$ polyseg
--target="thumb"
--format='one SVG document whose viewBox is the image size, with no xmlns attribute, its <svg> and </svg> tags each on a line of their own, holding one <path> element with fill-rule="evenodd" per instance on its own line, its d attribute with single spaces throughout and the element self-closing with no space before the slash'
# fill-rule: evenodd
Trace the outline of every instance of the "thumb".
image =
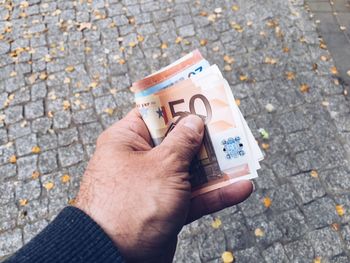
<svg viewBox="0 0 350 263">
<path fill-rule="evenodd" d="M 164 157 L 172 157 L 175 163 L 179 163 L 183 169 L 187 170 L 194 156 L 198 151 L 200 147 L 203 137 L 204 131 L 204 125 L 203 120 L 199 117 L 195 115 L 188 115 L 187 117 L 183 118 L 167 136 L 159 146 L 157 147 L 160 152 L 164 154 Z"/>
</svg>

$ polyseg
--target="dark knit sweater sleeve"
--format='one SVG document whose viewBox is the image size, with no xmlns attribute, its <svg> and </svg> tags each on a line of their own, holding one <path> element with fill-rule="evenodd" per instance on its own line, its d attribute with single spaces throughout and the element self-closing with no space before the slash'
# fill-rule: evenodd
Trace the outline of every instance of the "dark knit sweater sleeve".
<svg viewBox="0 0 350 263">
<path fill-rule="evenodd" d="M 123 263 L 125 262 L 112 241 L 96 222 L 95 222 L 87 215 L 82 211 L 74 207 L 66 207 L 61 212 L 48 226 L 31 241 L 4 263 L 13 263 L 18 262 L 29 263 L 68 263 L 72 262 L 77 263 L 101 263 Z"/>
</svg>

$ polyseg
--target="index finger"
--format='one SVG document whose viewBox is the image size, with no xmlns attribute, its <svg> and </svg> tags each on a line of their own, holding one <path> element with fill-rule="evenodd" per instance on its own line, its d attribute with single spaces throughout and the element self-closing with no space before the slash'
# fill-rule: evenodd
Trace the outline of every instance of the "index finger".
<svg viewBox="0 0 350 263">
<path fill-rule="evenodd" d="M 216 212 L 223 209 L 237 204 L 243 201 L 249 197 L 253 190 L 253 185 L 251 181 L 241 181 L 222 188 L 217 189 L 213 191 L 194 197 L 191 201 L 190 208 L 186 223 L 190 223 L 196 220 L 205 215 Z"/>
<path fill-rule="evenodd" d="M 117 130 L 124 129 L 128 130 L 140 136 L 150 145 L 152 145 L 152 141 L 147 127 L 145 123 L 142 119 L 141 115 L 139 112 L 137 108 L 135 108 L 129 112 L 124 118 L 114 124 L 109 128 L 112 132 L 115 128 Z"/>
</svg>

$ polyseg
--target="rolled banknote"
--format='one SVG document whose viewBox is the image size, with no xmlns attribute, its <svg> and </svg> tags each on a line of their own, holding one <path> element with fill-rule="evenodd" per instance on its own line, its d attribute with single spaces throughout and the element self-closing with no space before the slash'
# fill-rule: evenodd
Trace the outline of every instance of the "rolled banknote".
<svg viewBox="0 0 350 263">
<path fill-rule="evenodd" d="M 170 67 L 153 75 L 158 75 L 157 80 L 151 81 L 149 86 L 144 88 L 140 85 L 133 89 L 136 93 L 135 98 L 136 104 L 148 128 L 155 146 L 160 144 L 165 137 L 181 118 L 189 114 L 196 114 L 205 120 L 205 134 L 202 146 L 198 155 L 192 163 L 190 171 L 193 196 L 207 192 L 241 180 L 253 178 L 257 176 L 256 170 L 260 168 L 258 160 L 262 159 L 262 154 L 235 102 L 229 85 L 223 78 L 217 66 L 209 66 L 204 63 L 201 70 L 194 73 L 189 80 L 187 71 L 199 63 L 203 63 L 203 58 L 196 60 L 183 71 L 176 70 L 176 74 L 169 74 L 165 78 L 161 74 L 172 68 Z M 172 83 L 170 86 L 160 85 L 165 82 Z M 158 85 L 156 89 L 149 89 Z"/>
</svg>

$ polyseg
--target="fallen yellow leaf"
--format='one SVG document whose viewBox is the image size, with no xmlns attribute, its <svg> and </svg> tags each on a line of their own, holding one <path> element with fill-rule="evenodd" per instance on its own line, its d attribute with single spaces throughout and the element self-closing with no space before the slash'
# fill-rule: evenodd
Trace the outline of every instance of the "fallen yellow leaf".
<svg viewBox="0 0 350 263">
<path fill-rule="evenodd" d="M 74 66 L 67 66 L 65 69 L 65 70 L 67 73 L 71 73 L 71 72 L 75 71 L 75 70 Z"/>
<path fill-rule="evenodd" d="M 19 201 L 19 205 L 22 206 L 26 206 L 28 204 L 28 200 L 26 199 L 20 199 Z"/>
<path fill-rule="evenodd" d="M 12 163 L 16 163 L 17 159 L 18 158 L 14 155 L 13 155 L 9 158 L 9 162 Z"/>
<path fill-rule="evenodd" d="M 43 183 L 45 184 L 43 185 L 46 190 L 50 190 L 54 187 L 54 183 L 52 182 L 45 182 L 47 183 Z"/>
<path fill-rule="evenodd" d="M 113 114 L 114 110 L 112 108 L 108 108 L 103 111 L 105 112 L 109 115 L 111 116 Z"/>
<path fill-rule="evenodd" d="M 339 73 L 336 67 L 334 65 L 332 68 L 331 66 L 330 72 L 335 75 L 339 75 L 337 74 Z"/>
<path fill-rule="evenodd" d="M 236 30 L 236 31 L 240 33 L 243 32 L 243 29 L 241 25 L 234 22 L 232 22 L 231 25 L 232 28 Z"/>
<path fill-rule="evenodd" d="M 323 55 L 319 58 L 323 61 L 324 61 L 324 62 L 329 60 L 329 57 Z"/>
<path fill-rule="evenodd" d="M 181 37 L 177 37 L 175 41 L 176 44 L 182 43 L 180 42 L 184 39 Z"/>
<path fill-rule="evenodd" d="M 267 57 L 266 57 L 264 61 L 266 64 L 270 64 L 273 65 L 277 64 L 277 62 L 278 60 L 273 58 Z"/>
<path fill-rule="evenodd" d="M 211 224 L 213 228 L 218 229 L 222 224 L 221 220 L 219 218 L 215 218 L 212 222 Z"/>
<path fill-rule="evenodd" d="M 231 11 L 238 11 L 240 9 L 238 5 L 233 5 L 231 9 L 233 10 Z"/>
<path fill-rule="evenodd" d="M 248 76 L 246 75 L 240 75 L 239 79 L 242 81 L 247 81 L 248 80 Z"/>
<path fill-rule="evenodd" d="M 167 49 L 168 48 L 168 44 L 164 42 L 164 43 L 161 44 L 161 49 Z"/>
<path fill-rule="evenodd" d="M 316 257 L 315 259 L 314 257 L 313 263 L 321 263 L 321 257 Z"/>
<path fill-rule="evenodd" d="M 90 87 L 94 89 L 95 88 L 98 86 L 98 82 L 96 81 L 94 81 L 90 83 L 89 86 Z"/>
<path fill-rule="evenodd" d="M 345 212 L 344 213 L 344 209 L 342 205 L 336 205 L 336 212 L 337 212 L 339 216 L 344 216 Z"/>
<path fill-rule="evenodd" d="M 68 183 L 70 180 L 70 176 L 68 174 L 64 174 L 61 178 L 62 183 Z"/>
<path fill-rule="evenodd" d="M 224 263 L 230 263 L 234 262 L 234 258 L 235 260 L 233 253 L 228 251 L 225 251 L 222 255 L 222 259 Z"/>
<path fill-rule="evenodd" d="M 32 179 L 36 179 L 39 178 L 40 174 L 38 171 L 34 171 L 31 176 Z"/>
<path fill-rule="evenodd" d="M 296 77 L 294 72 L 291 72 L 289 71 L 285 73 L 287 79 L 290 80 L 294 80 L 295 78 Z"/>
<path fill-rule="evenodd" d="M 267 143 L 262 143 L 261 146 L 264 150 L 268 150 L 270 147 L 271 146 Z"/>
<path fill-rule="evenodd" d="M 118 62 L 121 66 L 122 65 L 126 63 L 127 62 L 123 59 L 119 59 Z"/>
<path fill-rule="evenodd" d="M 259 237 L 263 237 L 264 235 L 264 231 L 260 228 L 256 228 L 254 232 L 255 236 Z"/>
<path fill-rule="evenodd" d="M 272 202 L 270 198 L 269 197 L 265 197 L 263 200 L 263 203 L 266 208 L 269 208 L 270 207 Z"/>
<path fill-rule="evenodd" d="M 13 71 L 10 73 L 10 77 L 14 77 L 17 76 L 17 72 Z"/>
<path fill-rule="evenodd" d="M 63 101 L 63 108 L 64 110 L 68 110 L 71 106 L 70 102 L 68 100 L 64 100 L 66 101 Z"/>
<path fill-rule="evenodd" d="M 200 45 L 203 46 L 204 46 L 209 42 L 205 39 L 201 39 L 200 41 Z"/>
<path fill-rule="evenodd" d="M 144 41 L 144 37 L 140 35 L 138 35 L 137 38 L 138 42 L 143 42 Z"/>
<path fill-rule="evenodd" d="M 310 173 L 310 176 L 316 178 L 318 178 L 318 172 L 316 170 L 312 170 Z"/>
<path fill-rule="evenodd" d="M 137 44 L 134 42 L 129 42 L 129 44 L 128 45 L 132 48 L 136 46 Z"/>
<path fill-rule="evenodd" d="M 33 146 L 31 150 L 31 152 L 36 154 L 41 152 L 41 150 L 39 146 Z"/>
<path fill-rule="evenodd" d="M 232 71 L 232 67 L 229 65 L 225 65 L 224 68 L 225 71 L 227 72 Z"/>
<path fill-rule="evenodd" d="M 237 106 L 240 106 L 241 102 L 241 100 L 239 99 L 235 99 L 235 102 Z"/>
<path fill-rule="evenodd" d="M 224 61 L 228 64 L 233 64 L 235 62 L 234 58 L 228 55 L 224 55 Z"/>
</svg>

